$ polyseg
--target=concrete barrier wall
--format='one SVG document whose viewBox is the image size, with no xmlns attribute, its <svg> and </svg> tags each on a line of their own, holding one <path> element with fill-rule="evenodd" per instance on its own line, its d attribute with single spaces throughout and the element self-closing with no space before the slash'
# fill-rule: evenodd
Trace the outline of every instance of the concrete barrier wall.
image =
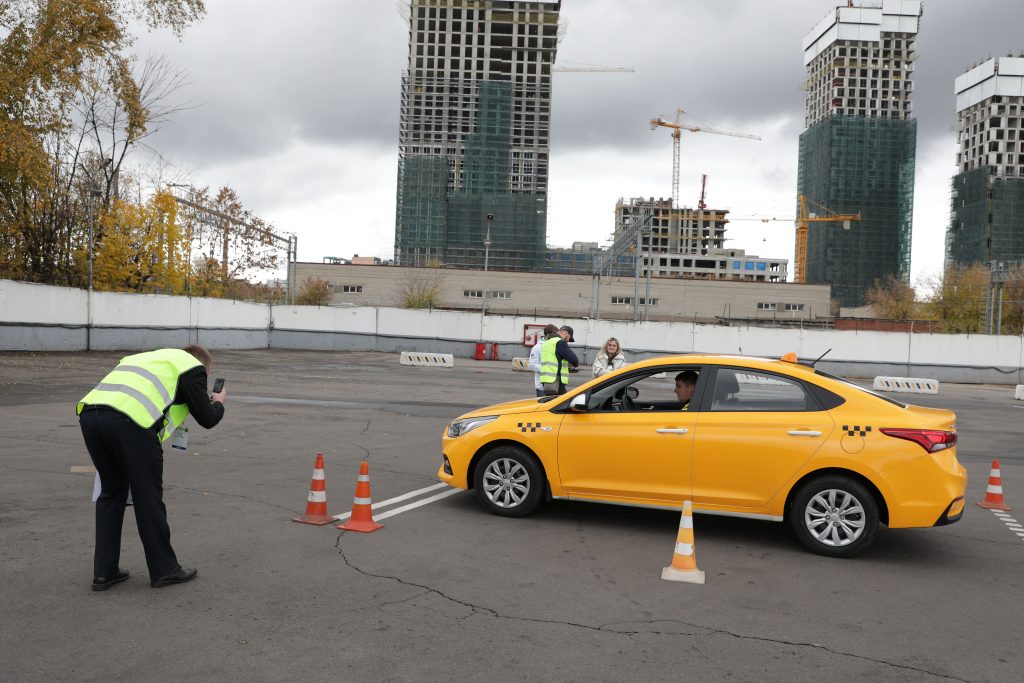
<svg viewBox="0 0 1024 683">
<path fill-rule="evenodd" d="M 607 338 L 618 337 L 630 361 L 670 353 L 704 352 L 777 357 L 792 350 L 802 359 L 812 359 L 831 349 L 819 365 L 824 370 L 849 377 L 900 376 L 926 377 L 943 382 L 1023 384 L 1024 345 L 1021 337 L 982 335 L 953 335 L 708 325 L 679 322 L 641 322 L 570 319 L 553 321 L 517 316 L 486 316 L 481 327 L 480 314 L 473 312 L 362 307 L 274 306 L 216 299 L 96 292 L 90 296 L 82 290 L 0 280 L 0 350 L 78 351 L 87 349 L 138 350 L 196 342 L 215 348 L 282 348 L 319 350 L 446 353 L 459 357 L 472 357 L 479 339 L 498 343 L 500 361 L 527 355 L 522 343 L 523 325 L 551 322 L 573 325 L 580 363 L 589 365 Z"/>
</svg>

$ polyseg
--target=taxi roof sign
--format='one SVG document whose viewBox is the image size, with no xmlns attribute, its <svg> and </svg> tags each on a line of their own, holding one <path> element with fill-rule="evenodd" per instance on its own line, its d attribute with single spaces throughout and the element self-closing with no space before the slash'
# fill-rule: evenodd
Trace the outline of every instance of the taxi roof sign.
<svg viewBox="0 0 1024 683">
<path fill-rule="evenodd" d="M 788 352 L 781 356 L 780 360 L 785 362 L 796 363 L 798 362 L 798 358 L 795 352 Z"/>
</svg>

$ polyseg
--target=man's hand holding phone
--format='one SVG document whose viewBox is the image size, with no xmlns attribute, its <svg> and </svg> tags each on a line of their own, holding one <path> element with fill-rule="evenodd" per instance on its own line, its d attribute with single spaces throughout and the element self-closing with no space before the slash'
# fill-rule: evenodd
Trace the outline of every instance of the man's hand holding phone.
<svg viewBox="0 0 1024 683">
<path fill-rule="evenodd" d="M 214 383 L 213 390 L 211 396 L 211 401 L 216 401 L 222 403 L 226 403 L 226 399 L 227 393 L 225 387 L 225 378 L 217 378 Z"/>
</svg>

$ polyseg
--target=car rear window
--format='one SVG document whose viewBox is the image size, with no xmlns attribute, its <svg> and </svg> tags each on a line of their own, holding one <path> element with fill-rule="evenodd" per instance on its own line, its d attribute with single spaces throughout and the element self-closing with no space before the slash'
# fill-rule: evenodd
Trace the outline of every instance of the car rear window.
<svg viewBox="0 0 1024 683">
<path fill-rule="evenodd" d="M 908 404 L 899 401 L 892 398 L 867 389 L 848 380 L 817 369 L 814 369 L 815 374 L 836 381 L 889 403 L 904 409 L 908 408 Z"/>
</svg>

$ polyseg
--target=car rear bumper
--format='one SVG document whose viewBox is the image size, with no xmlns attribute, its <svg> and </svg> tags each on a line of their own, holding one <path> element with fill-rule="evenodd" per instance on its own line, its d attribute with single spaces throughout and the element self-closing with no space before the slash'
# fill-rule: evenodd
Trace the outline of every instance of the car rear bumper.
<svg viewBox="0 0 1024 683">
<path fill-rule="evenodd" d="M 957 522 L 962 518 L 965 507 L 965 500 L 963 496 L 959 496 L 950 503 L 933 526 L 944 526 Z"/>
<path fill-rule="evenodd" d="M 884 476 L 893 497 L 886 496 L 889 512 L 889 527 L 894 528 L 920 528 L 952 523 L 959 520 L 963 513 L 962 505 L 967 485 L 967 471 L 956 460 L 954 453 L 937 453 L 915 459 L 885 472 Z"/>
</svg>

